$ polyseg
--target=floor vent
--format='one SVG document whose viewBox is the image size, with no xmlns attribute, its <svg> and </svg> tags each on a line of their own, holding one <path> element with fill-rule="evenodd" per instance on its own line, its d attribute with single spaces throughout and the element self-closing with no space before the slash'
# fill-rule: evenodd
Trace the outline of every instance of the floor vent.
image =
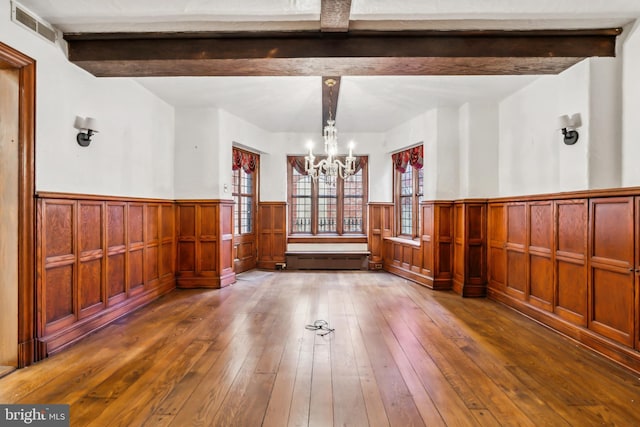
<svg viewBox="0 0 640 427">
<path fill-rule="evenodd" d="M 12 21 L 21 25 L 37 34 L 53 43 L 55 43 L 57 39 L 57 32 L 53 27 L 26 9 L 21 5 L 15 2 L 12 2 Z"/>
</svg>

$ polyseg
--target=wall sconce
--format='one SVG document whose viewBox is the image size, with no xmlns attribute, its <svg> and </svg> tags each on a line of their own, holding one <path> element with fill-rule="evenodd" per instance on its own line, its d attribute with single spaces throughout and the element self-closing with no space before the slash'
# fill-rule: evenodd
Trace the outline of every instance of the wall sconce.
<svg viewBox="0 0 640 427">
<path fill-rule="evenodd" d="M 578 141 L 579 135 L 578 131 L 576 129 L 582 126 L 581 117 L 579 113 L 574 113 L 571 117 L 567 115 L 563 115 L 558 118 L 558 127 L 562 132 L 564 137 L 563 140 L 566 145 L 574 145 Z"/>
<path fill-rule="evenodd" d="M 97 126 L 97 122 L 95 118 L 89 117 L 84 117 L 76 116 L 74 127 L 80 131 L 77 135 L 76 139 L 78 144 L 83 147 L 89 146 L 93 134 L 99 132 L 96 130 Z"/>
</svg>

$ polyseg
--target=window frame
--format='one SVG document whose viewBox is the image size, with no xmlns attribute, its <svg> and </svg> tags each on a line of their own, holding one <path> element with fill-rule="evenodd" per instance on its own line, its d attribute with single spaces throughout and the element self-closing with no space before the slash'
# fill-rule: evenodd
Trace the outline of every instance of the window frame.
<svg viewBox="0 0 640 427">
<path fill-rule="evenodd" d="M 304 156 L 287 156 L 287 195 L 288 207 L 287 211 L 288 215 L 288 235 L 293 238 L 311 238 L 323 239 L 335 237 L 341 239 L 346 239 L 354 237 L 366 237 L 367 233 L 368 180 L 368 156 L 357 156 L 364 159 L 361 170 L 362 176 L 362 228 L 361 232 L 356 232 L 344 231 L 344 218 L 345 208 L 344 185 L 345 181 L 339 176 L 336 179 L 336 200 L 337 198 L 336 228 L 335 232 L 319 232 L 319 189 L 318 181 L 311 180 L 311 232 L 297 232 L 293 231 L 293 212 L 294 208 L 292 191 L 293 187 L 293 170 L 292 159 L 296 159 L 304 164 Z M 343 162 L 344 158 L 338 157 Z M 322 159 L 319 155 L 316 159 Z"/>
<path fill-rule="evenodd" d="M 237 151 L 251 155 L 256 159 L 256 169 L 250 174 L 245 172 L 242 167 L 236 170 L 232 170 L 232 181 L 231 186 L 232 198 L 234 202 L 233 232 L 234 236 L 253 235 L 257 234 L 257 221 L 258 189 L 260 158 L 259 154 L 251 152 L 234 147 Z M 242 216 L 241 209 L 243 205 L 243 199 L 247 199 L 248 197 L 252 197 L 251 207 L 252 211 L 251 220 L 251 229 L 247 232 L 242 231 L 243 225 L 241 220 Z M 251 193 L 243 193 L 241 184 L 243 172 L 251 177 Z M 236 197 L 240 198 L 236 206 Z M 237 187 L 240 191 L 239 193 L 235 192 Z M 236 226 L 239 233 L 236 232 Z M 237 205 L 240 209 L 236 209 Z"/>
<path fill-rule="evenodd" d="M 411 220 L 412 224 L 412 232 L 410 235 L 402 232 L 401 203 L 402 196 L 401 193 L 402 175 L 405 173 L 398 171 L 394 166 L 394 198 L 395 214 L 396 218 L 395 223 L 395 236 L 401 238 L 412 240 L 418 240 L 421 235 L 421 212 L 420 207 L 422 199 L 424 195 L 424 168 L 417 169 L 410 165 L 407 165 L 407 170 L 412 169 L 412 189 L 411 198 L 412 216 Z M 420 172 L 422 172 L 422 192 L 420 192 Z"/>
</svg>

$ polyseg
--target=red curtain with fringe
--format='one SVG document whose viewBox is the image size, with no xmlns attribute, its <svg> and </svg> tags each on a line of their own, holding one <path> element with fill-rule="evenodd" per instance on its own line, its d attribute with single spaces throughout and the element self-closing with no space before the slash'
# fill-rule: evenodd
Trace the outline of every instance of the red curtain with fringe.
<svg viewBox="0 0 640 427">
<path fill-rule="evenodd" d="M 402 173 L 406 172 L 408 165 L 416 169 L 422 169 L 423 165 L 423 145 L 418 145 L 420 146 L 413 147 L 403 151 L 392 154 L 392 159 L 394 166 L 396 170 Z"/>
<path fill-rule="evenodd" d="M 257 155 L 233 148 L 232 151 L 232 157 L 233 161 L 232 166 L 232 170 L 237 170 L 241 168 L 248 174 L 252 173 L 256 170 L 257 164 Z"/>
</svg>

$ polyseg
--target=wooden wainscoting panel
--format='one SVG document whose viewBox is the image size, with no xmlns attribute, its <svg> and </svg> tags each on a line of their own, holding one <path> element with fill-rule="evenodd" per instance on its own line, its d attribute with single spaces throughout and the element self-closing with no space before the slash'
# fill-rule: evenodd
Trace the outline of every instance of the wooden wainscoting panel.
<svg viewBox="0 0 640 427">
<path fill-rule="evenodd" d="M 488 243 L 489 249 L 486 254 L 488 258 L 487 263 L 488 268 L 487 275 L 488 285 L 490 289 L 494 289 L 502 292 L 506 289 L 507 275 L 507 257 L 506 253 L 507 237 L 506 203 L 489 203 L 488 208 L 488 214 L 487 233 L 489 241 Z"/>
<path fill-rule="evenodd" d="M 175 277 L 171 274 L 162 281 L 158 280 L 159 216 L 160 204 L 172 207 L 174 202 L 158 202 L 135 199 L 100 198 L 93 196 L 47 193 L 47 197 L 36 197 L 38 209 L 36 242 L 37 252 L 37 340 L 38 356 L 44 357 L 63 348 L 100 327 L 169 291 L 175 287 Z M 173 247 L 175 236 L 171 235 L 164 240 L 169 247 Z"/>
<path fill-rule="evenodd" d="M 420 207 L 422 216 L 421 227 L 421 246 L 423 253 L 423 262 L 422 266 L 423 270 L 422 274 L 428 277 L 433 277 L 435 273 L 435 250 L 434 245 L 435 238 L 434 234 L 435 220 L 435 204 L 422 204 Z"/>
<path fill-rule="evenodd" d="M 217 252 L 218 246 L 217 241 L 206 241 L 200 240 L 200 256 L 196 259 L 199 263 L 199 271 L 203 276 L 208 274 L 212 275 L 216 274 L 217 270 L 217 261 L 218 257 Z"/>
<path fill-rule="evenodd" d="M 225 200 L 190 200 L 176 202 L 178 253 L 178 269 L 176 273 L 178 286 L 185 288 L 201 287 L 210 288 L 218 288 L 235 282 L 235 274 L 233 270 L 233 202 Z"/>
<path fill-rule="evenodd" d="M 127 259 L 128 265 L 127 269 L 129 272 L 128 292 L 129 296 L 139 293 L 143 291 L 144 279 L 144 203 L 129 203 L 128 208 L 128 239 L 129 237 L 128 248 L 129 254 Z"/>
<path fill-rule="evenodd" d="M 554 206 L 552 201 L 542 201 L 527 203 L 528 213 L 528 258 L 529 300 L 531 304 L 548 311 L 553 311 L 554 301 Z"/>
<path fill-rule="evenodd" d="M 465 267 L 465 224 L 464 205 L 461 203 L 456 203 L 454 207 L 454 253 L 453 276 L 453 291 L 461 295 L 463 290 L 466 270 Z"/>
<path fill-rule="evenodd" d="M 176 247 L 175 242 L 175 223 L 176 219 L 175 214 L 175 208 L 173 203 L 165 203 L 160 207 L 161 217 L 161 224 L 160 237 L 161 243 L 159 260 L 160 264 L 160 275 L 162 280 L 174 280 L 175 270 Z"/>
<path fill-rule="evenodd" d="M 107 245 L 107 257 L 106 261 L 107 301 L 108 305 L 116 304 L 126 298 L 126 244 L 127 240 L 126 231 L 127 226 L 126 217 L 126 203 L 109 201 L 106 205 L 107 224 L 106 229 Z"/>
<path fill-rule="evenodd" d="M 450 289 L 452 285 L 453 271 L 453 202 L 430 201 L 422 203 L 420 207 L 421 221 L 421 233 L 419 240 L 415 241 L 398 238 L 385 238 L 385 256 L 383 262 L 383 268 L 387 271 L 403 276 L 433 289 Z"/>
<path fill-rule="evenodd" d="M 285 202 L 261 202 L 258 204 L 257 257 L 257 267 L 267 269 L 275 269 L 277 264 L 285 263 L 286 259 L 286 235 L 287 231 L 286 222 L 287 206 Z"/>
<path fill-rule="evenodd" d="M 38 240 L 39 253 L 37 281 L 38 331 L 39 336 L 53 333 L 66 327 L 76 321 L 76 290 L 75 281 L 77 256 L 76 249 L 77 245 L 76 218 L 77 202 L 68 200 L 38 200 L 37 206 L 38 212 L 38 230 L 37 235 L 42 237 Z"/>
<path fill-rule="evenodd" d="M 486 249 L 487 207 L 486 200 L 464 200 L 455 202 L 454 209 L 454 258 L 453 291 L 465 297 L 481 297 L 486 295 L 486 277 L 487 253 Z"/>
<path fill-rule="evenodd" d="M 176 273 L 178 277 L 185 276 L 189 276 L 194 274 L 196 270 L 196 204 L 191 204 L 181 203 L 176 207 L 177 227 L 176 233 L 177 235 L 177 269 Z"/>
<path fill-rule="evenodd" d="M 256 268 L 257 263 L 256 232 L 239 235 L 234 235 L 234 271 L 236 274 Z"/>
<path fill-rule="evenodd" d="M 591 232 L 590 237 L 589 314 L 589 328 L 607 337 L 629 346 L 633 346 L 635 342 L 635 299 L 634 290 L 635 286 L 634 261 L 635 254 L 634 237 L 634 197 L 619 197 L 617 198 L 598 198 L 590 200 Z"/>
<path fill-rule="evenodd" d="M 178 243 L 178 266 L 177 273 L 181 274 L 185 273 L 196 272 L 196 245 L 195 241 L 183 240 L 184 238 L 181 237 Z"/>
<path fill-rule="evenodd" d="M 527 237 L 527 214 L 526 203 L 510 203 L 506 205 L 507 238 L 506 243 L 506 292 L 513 296 L 523 300 L 527 298 L 528 291 L 527 256 L 527 249 L 526 245 Z"/>
<path fill-rule="evenodd" d="M 489 284 L 488 295 L 601 353 L 627 366 L 635 365 L 640 358 L 640 243 L 640 188 L 622 188 L 495 199 L 489 202 Z M 506 272 L 501 261 L 501 245 L 503 237 L 509 254 Z M 499 279 L 506 275 L 508 286 L 502 286 Z M 525 263 L 517 259 L 520 253 L 526 254 Z M 519 206 L 527 206 L 524 216 Z M 553 211 L 553 221 L 549 220 L 549 211 Z M 522 246 L 525 228 L 524 251 Z M 517 288 L 525 289 L 521 294 Z"/>
<path fill-rule="evenodd" d="M 218 248 L 219 244 L 218 240 L 218 206 L 211 204 L 202 204 L 197 207 L 196 213 L 197 233 L 197 242 L 200 244 L 196 246 L 199 253 L 196 257 L 196 270 L 200 276 L 207 276 L 214 277 L 218 275 Z"/>
<path fill-rule="evenodd" d="M 235 282 L 234 261 L 233 251 L 234 245 L 234 203 L 230 200 L 221 200 L 218 205 L 218 236 L 219 234 L 218 266 L 220 286 L 227 286 Z"/>
<path fill-rule="evenodd" d="M 68 265 L 51 266 L 47 267 L 44 279 L 46 286 L 44 290 L 45 294 L 43 302 L 45 306 L 43 311 L 44 315 L 44 323 L 43 334 L 48 334 L 53 333 L 71 324 L 76 321 L 74 304 L 75 294 L 74 284 L 75 268 L 75 262 Z"/>
<path fill-rule="evenodd" d="M 90 316 L 105 308 L 106 304 L 106 285 L 104 275 L 104 227 L 105 223 L 104 216 L 104 203 L 93 201 L 78 201 L 78 246 L 79 250 L 78 279 L 78 318 L 84 318 Z"/>
<path fill-rule="evenodd" d="M 454 227 L 453 202 L 438 202 L 434 211 L 436 214 L 435 220 L 436 224 L 437 236 L 436 269 L 434 280 L 441 283 L 437 285 L 434 284 L 434 288 L 441 289 L 446 289 L 451 288 L 453 276 L 453 233 Z"/>
<path fill-rule="evenodd" d="M 587 199 L 576 199 L 574 200 L 561 200 L 555 201 L 556 242 L 555 263 L 555 303 L 554 312 L 563 319 L 577 325 L 587 326 L 587 287 L 588 205 Z"/>
<path fill-rule="evenodd" d="M 145 219 L 146 226 L 145 229 L 145 247 L 144 251 L 145 261 L 145 266 L 144 270 L 145 278 L 145 286 L 147 289 L 157 287 L 160 274 L 159 270 L 160 244 L 160 208 L 158 204 L 146 204 Z"/>
<path fill-rule="evenodd" d="M 635 276 L 634 285 L 635 297 L 634 306 L 635 312 L 634 316 L 635 320 L 635 348 L 640 355 L 640 196 L 636 195 L 634 198 L 635 210 L 635 232 L 634 236 L 635 240 Z"/>
<path fill-rule="evenodd" d="M 369 203 L 368 208 L 368 216 L 369 220 L 367 237 L 368 241 L 368 249 L 370 253 L 369 260 L 369 270 L 381 270 L 384 256 L 384 238 L 392 236 L 392 228 L 394 207 L 392 203 Z"/>
</svg>

